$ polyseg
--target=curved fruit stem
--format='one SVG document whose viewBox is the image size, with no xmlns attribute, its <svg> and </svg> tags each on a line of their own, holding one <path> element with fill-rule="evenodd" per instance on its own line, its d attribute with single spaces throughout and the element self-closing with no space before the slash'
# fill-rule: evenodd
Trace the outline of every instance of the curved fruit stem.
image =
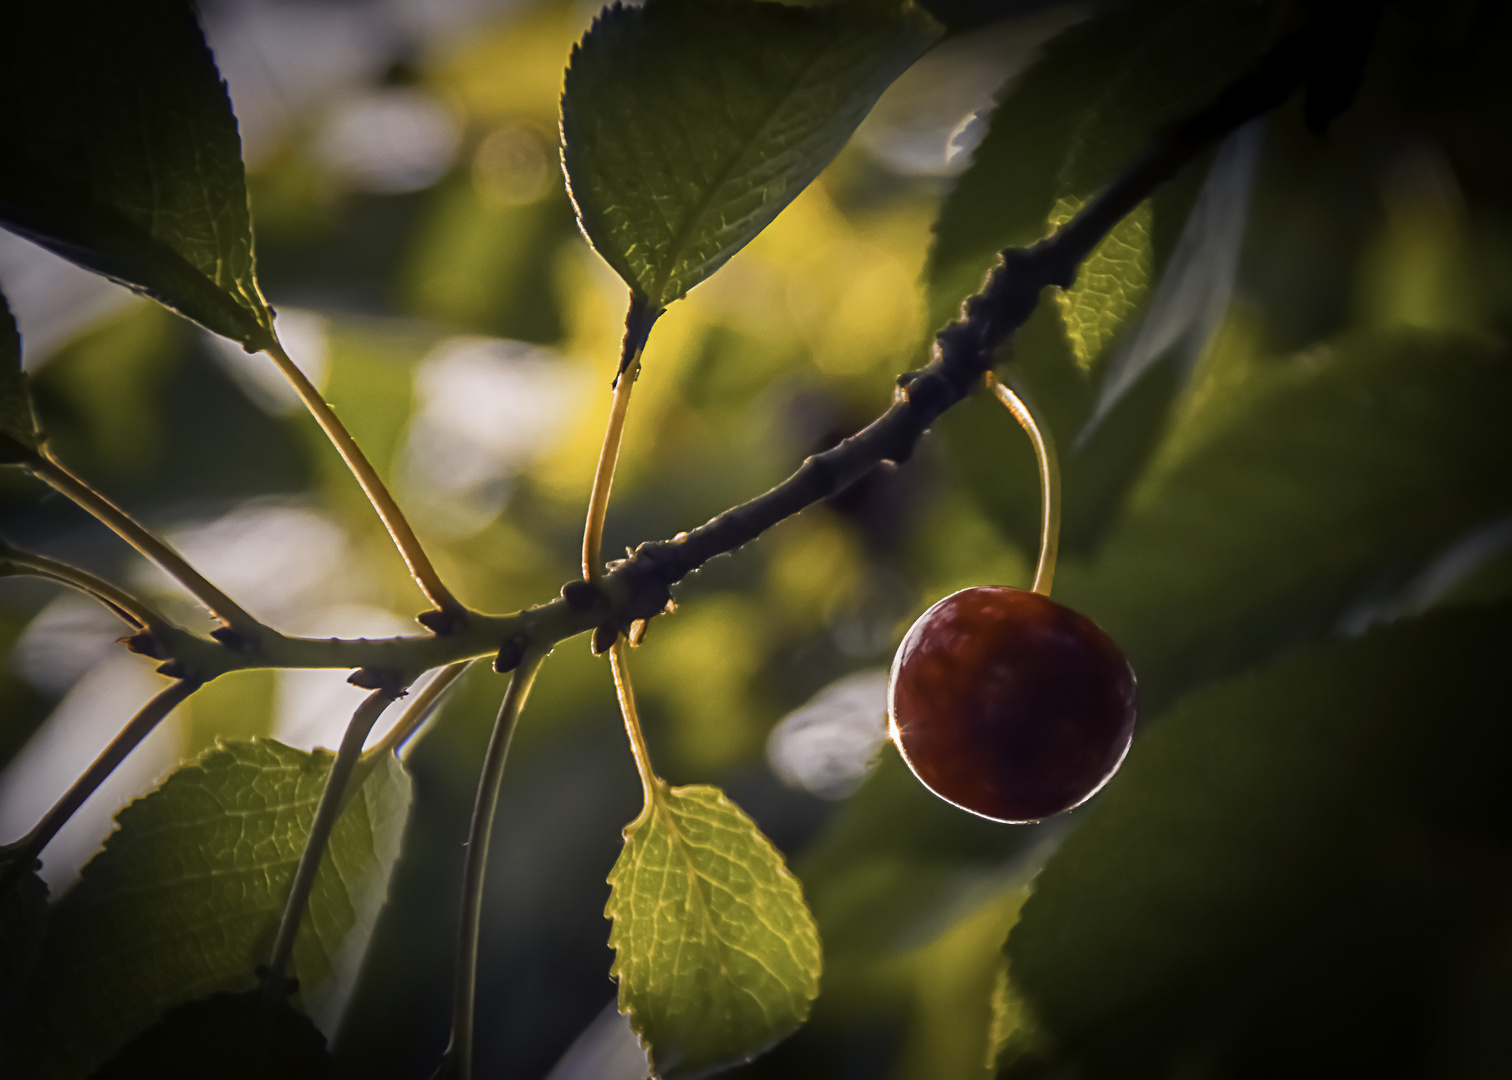
<svg viewBox="0 0 1512 1080">
<path fill-rule="evenodd" d="M 375 470 L 332 409 L 276 340 L 266 351 L 293 388 L 343 460 L 384 524 L 416 583 L 439 611 L 458 617 L 465 616 L 465 609 L 443 583 L 407 520 Z"/>
<path fill-rule="evenodd" d="M 644 811 L 649 811 L 664 783 L 654 772 L 639 719 L 626 661 L 627 639 L 621 634 L 610 650 L 610 659 L 616 691 L 635 763 L 643 787 Z"/>
<path fill-rule="evenodd" d="M 614 381 L 611 408 L 590 494 L 582 551 L 582 568 L 585 581 L 597 582 L 603 573 L 600 557 L 604 524 L 632 391 L 640 371 L 640 359 L 653 324 L 660 314 L 660 310 L 652 310 L 638 294 L 632 293 L 626 320 L 619 368 Z"/>
<path fill-rule="evenodd" d="M 476 987 L 477 954 L 481 922 L 482 896 L 487 856 L 504 767 L 513 733 L 545 654 L 529 649 L 512 673 L 483 762 L 466 848 L 461 913 L 454 977 L 451 1039 L 444 1074 L 459 1080 L 470 1080 L 472 1073 L 473 1039 Z"/>
<path fill-rule="evenodd" d="M 347 727 L 318 803 L 307 840 L 294 876 L 266 968 L 262 975 L 265 992 L 274 1000 L 282 1000 L 288 993 L 284 974 L 292 954 L 298 930 L 331 834 L 345 805 L 348 787 L 360 759 L 363 745 L 374 724 L 387 707 L 403 693 L 402 688 L 386 687 L 373 691 L 355 711 Z"/>
<path fill-rule="evenodd" d="M 176 579 L 214 614 L 246 640 L 256 641 L 265 626 L 191 566 L 179 553 L 70 471 L 44 450 L 40 457 L 27 466 L 32 473 L 103 523 L 138 551 Z"/>
<path fill-rule="evenodd" d="M 1060 522 L 1060 475 L 1053 440 L 1039 426 L 1022 398 L 1002 383 L 989 371 L 985 377 L 987 386 L 1010 411 L 1031 440 L 1036 456 L 1040 480 L 1042 507 L 1040 550 L 1032 590 L 1047 597 L 1050 593 L 1057 559 Z"/>
<path fill-rule="evenodd" d="M 55 835 L 97 788 L 166 716 L 203 684 L 197 681 L 184 678 L 165 688 L 142 707 L 60 799 L 25 837 L 6 848 L 7 855 L 13 852 L 21 856 L 14 865 L 29 866 L 42 852 Z"/>
</svg>

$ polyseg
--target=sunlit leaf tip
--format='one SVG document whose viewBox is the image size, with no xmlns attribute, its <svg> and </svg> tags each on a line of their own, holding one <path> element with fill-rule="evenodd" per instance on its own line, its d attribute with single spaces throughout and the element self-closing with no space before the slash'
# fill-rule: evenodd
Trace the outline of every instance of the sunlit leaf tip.
<svg viewBox="0 0 1512 1080">
<path fill-rule="evenodd" d="M 603 10 L 570 56 L 561 107 L 562 160 L 580 225 L 587 238 L 638 296 L 654 308 L 664 307 L 708 276 L 761 231 L 832 160 L 885 88 L 942 34 L 939 25 L 910 2 L 797 7 L 751 1 L 655 0 L 639 8 L 616 4 Z"/>
<path fill-rule="evenodd" d="M 609 878 L 612 889 L 605 915 L 613 920 L 610 943 L 617 953 L 610 973 L 619 983 L 619 1008 L 648 1048 L 659 1075 L 669 1079 L 701 1075 L 756 1056 L 798 1028 L 806 1019 L 817 994 L 822 958 L 817 929 L 797 883 L 779 853 L 742 811 L 713 786 L 661 789 L 643 814 L 625 830 L 626 845 Z"/>
</svg>

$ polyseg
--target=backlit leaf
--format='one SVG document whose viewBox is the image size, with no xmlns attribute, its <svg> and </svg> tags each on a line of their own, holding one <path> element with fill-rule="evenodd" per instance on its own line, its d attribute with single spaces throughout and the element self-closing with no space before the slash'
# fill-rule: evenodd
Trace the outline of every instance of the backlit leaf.
<svg viewBox="0 0 1512 1080">
<path fill-rule="evenodd" d="M 41 442 L 22 366 L 21 340 L 15 322 L 4 296 L 0 294 L 0 464 L 12 464 L 32 459 Z"/>
<path fill-rule="evenodd" d="M 127 5 L 107 0 L 82 0 L 72 3 L 7 5 L 0 27 L 0 224 L 79 264 L 143 292 L 214 331 L 256 350 L 273 342 L 272 315 L 256 285 L 252 235 L 237 125 L 223 84 L 191 8 L 185 0 L 141 0 Z"/>
<path fill-rule="evenodd" d="M 1210 0 L 1188 0 L 1144 7 L 1144 32 L 1124 43 L 1103 84 L 1074 129 L 1056 183 L 1056 202 L 1048 218 L 1050 225 L 1060 225 L 1124 169 L 1159 130 L 1209 101 L 1258 51 L 1269 24 L 1261 5 L 1238 5 Z M 1072 288 L 1058 295 L 1058 304 L 1078 363 L 1088 369 L 1097 363 L 1146 300 L 1169 252 L 1157 253 L 1153 219 L 1160 213 L 1182 221 L 1190 206 L 1191 192 L 1167 187 L 1164 196 L 1147 202 L 1119 224 L 1089 257 Z"/>
<path fill-rule="evenodd" d="M 222 746 L 173 774 L 156 792 L 126 807 L 104 850 L 83 869 L 80 882 L 58 904 L 33 991 L 20 1018 L 17 1054 L 31 1077 L 83 1077 L 171 1007 L 215 991 L 244 989 L 253 983 L 255 966 L 264 961 L 331 762 L 329 752 L 306 753 L 266 740 Z M 351 798 L 332 836 L 295 947 L 293 967 L 305 1009 L 330 1023 L 352 978 L 385 897 L 407 815 L 410 784 L 405 771 L 390 757 Z"/>
<path fill-rule="evenodd" d="M 659 1075 L 670 1078 L 700 1075 L 753 1057 L 797 1029 L 807 1017 L 817 991 L 822 960 L 818 934 L 799 887 L 780 855 L 749 818 L 715 787 L 692 786 L 660 790 L 646 811 L 625 829 L 626 845 L 609 878 L 612 888 L 606 915 L 614 920 L 609 944 L 617 951 L 612 973 L 619 983 L 619 1006 L 650 1051 Z"/>
<path fill-rule="evenodd" d="M 596 249 L 653 310 L 664 307 L 709 275 L 764 228 L 832 160 L 882 92 L 940 35 L 940 27 L 910 3 L 851 3 L 806 8 L 739 0 L 655 0 L 642 6 L 612 5 L 601 14 L 571 56 L 562 102 L 563 161 L 581 226 Z"/>
<path fill-rule="evenodd" d="M 1445 612 L 1314 651 L 1197 694 L 1137 738 L 1123 770 L 1046 867 L 1007 942 L 1013 982 L 1048 1039 L 1082 1076 L 1170 1075 L 1199 1060 L 1203 1075 L 1434 1075 L 1464 1044 L 1502 1027 L 1500 1015 L 1463 1013 L 1452 1029 L 1430 1022 L 1483 991 L 1481 954 L 1496 940 L 1505 940 L 1512 873 L 1512 826 L 1502 794 L 1512 731 L 1505 721 L 1504 657 L 1512 646 L 1512 615 L 1504 608 Z"/>
</svg>

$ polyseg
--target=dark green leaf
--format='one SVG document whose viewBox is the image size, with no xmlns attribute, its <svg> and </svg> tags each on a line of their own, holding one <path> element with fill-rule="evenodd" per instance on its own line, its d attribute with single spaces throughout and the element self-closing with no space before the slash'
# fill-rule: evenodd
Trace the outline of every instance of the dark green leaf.
<svg viewBox="0 0 1512 1080">
<path fill-rule="evenodd" d="M 118 828 L 58 906 L 31 997 L 24 1008 L 16 1056 L 38 1077 L 83 1077 L 168 1008 L 208 993 L 250 986 L 256 965 L 264 961 L 332 759 L 327 752 L 305 753 L 268 740 L 225 745 L 173 774 L 158 791 L 121 811 Z M 349 984 L 387 891 L 408 808 L 410 780 L 390 757 L 353 796 L 334 831 L 296 944 L 293 964 L 305 1008 L 329 1019 L 343 984 Z"/>
<path fill-rule="evenodd" d="M 580 224 L 596 249 L 653 310 L 663 308 L 710 274 L 761 231 L 835 156 L 883 90 L 940 36 L 940 27 L 910 3 L 854 3 L 804 8 L 739 0 L 655 0 L 643 6 L 606 8 L 573 52 L 562 101 L 563 159 Z"/>
<path fill-rule="evenodd" d="M 159 1022 L 146 1030 L 92 1076 L 94 1080 L 199 1080 L 212 1076 L 220 1080 L 321 1080 L 335 1076 L 334 1064 L 325 1049 L 325 1040 L 313 1023 L 283 1000 L 269 1001 L 259 988 L 238 993 L 223 992 L 173 1008 Z"/>
<path fill-rule="evenodd" d="M 1369 599 L 1389 597 L 1460 536 L 1512 512 L 1512 432 L 1501 405 L 1512 396 L 1512 370 L 1502 349 L 1470 339 L 1426 334 L 1359 335 L 1285 359 L 1257 357 L 1237 322 L 1206 372 L 1192 387 L 1184 414 L 1131 498 L 1127 513 L 1094 565 L 1066 563 L 1056 578 L 1057 597 L 1094 617 L 1122 644 L 1140 678 L 1142 702 L 1158 708 L 1187 687 L 1244 668 L 1280 649 L 1328 632 Z"/>
<path fill-rule="evenodd" d="M 41 444 L 41 435 L 37 428 L 31 400 L 22 368 L 21 341 L 15 322 L 4 296 L 0 294 L 0 464 L 13 464 L 32 460 Z"/>
<path fill-rule="evenodd" d="M 1148 0 L 1115 8 L 1055 39 L 995 110 L 987 135 L 941 210 L 927 273 L 931 316 L 937 325 L 953 317 L 961 301 L 978 287 L 1000 248 L 1033 244 L 1078 209 L 1127 165 L 1160 127 L 1205 102 L 1258 45 L 1260 9 L 1196 0 Z M 1123 355 L 1111 368 L 1107 360 L 1129 343 L 1125 331 L 1141 314 L 1179 245 L 1224 244 L 1229 238 L 1198 235 L 1184 236 L 1202 173 L 1193 167 L 1158 191 L 1094 251 L 1071 290 L 1055 293 L 1056 320 L 1040 311 L 1014 342 L 1020 378 L 1061 449 L 1063 477 L 1062 547 L 1073 554 L 1095 551 L 1157 440 L 1185 369 L 1149 370 L 1153 361 L 1192 355 L 1201 343 L 1166 349 L 1132 367 Z M 1031 453 L 997 410 L 979 406 L 941 426 L 948 445 L 972 491 L 1007 534 L 1032 549 L 1038 537 L 1037 478 Z M 1194 321 L 1193 334 L 1209 328 L 1222 295 L 1183 315 Z M 1216 179 L 1205 198 L 1242 197 L 1247 190 Z"/>
<path fill-rule="evenodd" d="M 822 959 L 817 931 L 798 884 L 779 854 L 748 817 L 715 787 L 693 786 L 660 790 L 649 807 L 625 831 L 626 845 L 610 876 L 611 895 L 605 914 L 614 920 L 609 944 L 617 951 L 612 973 L 619 983 L 619 1007 L 648 1048 L 659 1076 L 695 1077 L 755 1056 L 797 1029 L 807 1017 L 817 992 Z"/>
<path fill-rule="evenodd" d="M 0 224 L 70 259 L 157 299 L 217 333 L 258 350 L 273 342 L 272 315 L 256 285 L 252 235 L 237 126 L 225 89 L 189 4 L 183 0 L 141 0 L 127 5 L 107 0 L 78 0 L 72 3 L 11 4 L 0 22 Z"/>
<path fill-rule="evenodd" d="M 1475 1037 L 1458 1005 L 1483 988 L 1481 956 L 1488 942 L 1505 940 L 1512 892 L 1512 823 L 1503 794 L 1512 730 L 1506 722 L 1505 658 L 1512 646 L 1512 613 L 1468 609 L 1426 617 L 1347 643 L 1333 644 L 1194 696 L 1138 738 L 1123 771 L 1044 870 L 1007 944 L 1014 985 L 1049 1040 L 1085 1077 L 1165 1075 L 1201 1064 L 1200 1075 L 1446 1075 L 1433 1067 Z M 1434 1022 L 1457 1013 L 1455 1030 Z"/>
<path fill-rule="evenodd" d="M 11 865 L 5 856 L 0 857 L 0 926 L 0 1058 L 8 1042 L 8 1022 L 22 997 L 36 965 L 48 924 L 48 888 L 32 867 L 21 870 Z"/>
<path fill-rule="evenodd" d="M 1188 0 L 1145 8 L 1144 32 L 1124 43 L 1099 90 L 1073 129 L 1055 186 L 1056 200 L 1047 220 L 1054 226 L 1068 219 L 1135 159 L 1157 130 L 1205 103 L 1257 53 L 1269 24 L 1267 14 L 1259 5 L 1236 5 L 1205 0 Z M 1140 310 L 1164 264 L 1156 251 L 1155 220 L 1159 214 L 1181 222 L 1190 206 L 1191 192 L 1169 188 L 1126 218 L 1090 256 L 1072 288 L 1056 295 L 1077 363 L 1089 370 L 1103 357 L 1131 317 Z"/>
</svg>

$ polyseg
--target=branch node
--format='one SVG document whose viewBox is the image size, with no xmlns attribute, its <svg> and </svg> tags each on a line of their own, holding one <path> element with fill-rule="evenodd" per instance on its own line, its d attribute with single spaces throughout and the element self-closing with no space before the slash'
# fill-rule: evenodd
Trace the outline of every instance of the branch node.
<svg viewBox="0 0 1512 1080">
<path fill-rule="evenodd" d="M 493 667 L 497 673 L 504 674 L 511 672 L 519 665 L 523 658 L 528 645 L 527 640 L 521 637 L 515 637 L 504 642 L 501 646 L 495 659 Z"/>
<path fill-rule="evenodd" d="M 246 635 L 228 626 L 216 627 L 209 635 L 226 648 L 237 653 L 245 653 L 251 651 L 253 643 Z"/>
<path fill-rule="evenodd" d="M 590 581 L 580 579 L 566 583 L 561 590 L 561 595 L 566 601 L 571 609 L 576 612 L 585 612 L 602 605 L 603 597 L 598 587 Z"/>
<path fill-rule="evenodd" d="M 364 689 L 382 692 L 391 699 L 396 699 L 405 695 L 405 687 L 397 672 L 391 669 L 380 667 L 364 667 L 356 670 L 348 677 L 347 682 L 352 685 Z"/>
<path fill-rule="evenodd" d="M 597 627 L 594 632 L 591 648 L 594 655 L 601 655 L 609 651 L 614 645 L 619 635 L 620 631 L 618 627 L 611 623 L 605 623 Z"/>
<path fill-rule="evenodd" d="M 189 668 L 180 661 L 175 659 L 162 664 L 156 669 L 157 673 L 174 679 L 187 680 L 190 676 Z"/>
<path fill-rule="evenodd" d="M 151 632 L 143 631 L 136 634 L 119 639 L 130 652 L 159 660 L 167 660 L 168 656 L 163 652 L 161 644 Z"/>
<path fill-rule="evenodd" d="M 461 632 L 466 628 L 468 621 L 466 611 L 458 608 L 439 608 L 423 612 L 416 616 L 416 621 L 438 637 L 447 637 Z"/>
</svg>

